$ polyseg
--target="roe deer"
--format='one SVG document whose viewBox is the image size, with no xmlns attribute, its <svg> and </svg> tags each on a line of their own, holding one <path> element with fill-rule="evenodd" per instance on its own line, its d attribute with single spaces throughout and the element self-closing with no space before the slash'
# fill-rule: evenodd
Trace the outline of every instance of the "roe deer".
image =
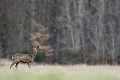
<svg viewBox="0 0 120 80">
<path fill-rule="evenodd" d="M 28 67 L 31 68 L 31 64 L 34 60 L 37 54 L 37 49 L 40 47 L 38 46 L 36 47 L 32 47 L 33 51 L 33 53 L 31 54 L 21 54 L 17 53 L 13 55 L 12 56 L 13 63 L 10 65 L 10 69 L 14 64 L 16 68 L 17 68 L 17 67 L 20 62 L 23 63 L 27 63 Z M 15 65 L 15 64 L 16 64 L 17 65 Z"/>
</svg>

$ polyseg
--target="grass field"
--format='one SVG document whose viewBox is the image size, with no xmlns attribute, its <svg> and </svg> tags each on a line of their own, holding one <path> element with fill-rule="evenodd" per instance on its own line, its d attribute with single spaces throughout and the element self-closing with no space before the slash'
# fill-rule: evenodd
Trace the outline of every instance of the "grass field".
<svg viewBox="0 0 120 80">
<path fill-rule="evenodd" d="M 9 66 L 11 62 L 5 64 L 0 67 L 0 80 L 120 80 L 120 66 L 110 66 L 106 65 L 102 66 L 95 66 L 79 65 L 73 65 L 75 66 L 69 65 L 63 65 L 65 66 L 59 65 L 38 65 L 34 64 L 30 70 L 27 66 L 27 65 L 20 64 L 18 67 L 18 69 L 15 69 L 14 67 L 11 69 L 9 69 Z"/>
</svg>

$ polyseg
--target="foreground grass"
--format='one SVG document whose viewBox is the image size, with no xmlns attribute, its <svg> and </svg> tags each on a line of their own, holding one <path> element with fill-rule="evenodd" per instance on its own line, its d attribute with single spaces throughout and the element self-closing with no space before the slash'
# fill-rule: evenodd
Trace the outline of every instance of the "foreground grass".
<svg viewBox="0 0 120 80">
<path fill-rule="evenodd" d="M 52 65 L 54 66 L 46 65 L 35 65 L 30 69 L 25 65 L 20 65 L 18 70 L 17 70 L 14 68 L 10 69 L 7 67 L 0 67 L 0 80 L 120 80 L 120 66 L 88 66 L 84 65 L 68 66 L 60 66 Z"/>
</svg>

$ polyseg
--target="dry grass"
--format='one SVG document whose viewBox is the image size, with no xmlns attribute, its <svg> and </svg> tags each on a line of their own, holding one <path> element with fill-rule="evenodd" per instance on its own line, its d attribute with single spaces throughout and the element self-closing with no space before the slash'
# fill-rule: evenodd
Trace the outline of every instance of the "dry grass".
<svg viewBox="0 0 120 80">
<path fill-rule="evenodd" d="M 61 65 L 41 65 L 33 64 L 31 69 L 29 69 L 27 65 L 21 64 L 18 66 L 18 70 L 17 70 L 13 67 L 10 71 L 9 66 L 11 62 L 10 61 L 6 61 L 2 60 L 4 61 L 0 61 L 0 64 L 2 64 L 2 66 L 0 66 L 0 80 L 120 80 L 120 66 L 113 66 L 103 65 L 95 66 L 79 65 L 63 65 L 65 66 Z"/>
</svg>

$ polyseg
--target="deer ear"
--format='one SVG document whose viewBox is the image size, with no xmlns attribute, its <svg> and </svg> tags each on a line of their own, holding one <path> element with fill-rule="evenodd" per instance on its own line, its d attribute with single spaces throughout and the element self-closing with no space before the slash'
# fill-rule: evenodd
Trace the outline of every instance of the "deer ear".
<svg viewBox="0 0 120 80">
<path fill-rule="evenodd" d="M 36 47 L 39 48 L 39 46 Z"/>
</svg>

